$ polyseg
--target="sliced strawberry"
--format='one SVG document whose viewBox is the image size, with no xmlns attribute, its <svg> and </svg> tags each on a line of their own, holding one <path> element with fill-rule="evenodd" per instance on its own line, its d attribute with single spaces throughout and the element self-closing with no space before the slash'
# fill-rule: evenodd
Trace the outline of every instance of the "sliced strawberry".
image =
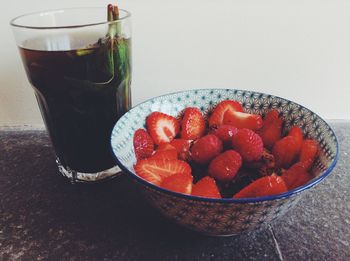
<svg viewBox="0 0 350 261">
<path fill-rule="evenodd" d="M 275 159 L 276 166 L 282 168 L 289 168 L 294 162 L 298 155 L 299 149 L 298 143 L 296 138 L 292 136 L 286 136 L 280 140 L 275 143 L 272 150 L 272 154 L 274 155 Z"/>
<path fill-rule="evenodd" d="M 210 132 L 210 134 L 213 134 L 220 138 L 224 143 L 226 145 L 231 145 L 233 136 L 237 133 L 238 129 L 236 127 L 229 125 L 220 125 L 220 126 L 213 128 Z"/>
<path fill-rule="evenodd" d="M 307 140 L 304 140 L 301 148 L 299 160 L 301 163 L 302 161 L 306 168 L 308 171 L 311 167 L 316 157 L 318 150 L 318 144 L 315 140 L 309 139 L 305 139 Z"/>
<path fill-rule="evenodd" d="M 266 176 L 258 179 L 253 182 L 247 186 L 245 187 L 233 196 L 233 198 L 251 198 L 267 196 L 274 195 L 286 192 L 288 190 L 286 185 L 284 181 L 281 177 L 274 175 L 270 176 Z"/>
<path fill-rule="evenodd" d="M 181 125 L 182 128 L 181 133 L 181 138 L 191 140 L 195 140 L 201 137 L 204 133 L 206 128 L 205 124 L 205 120 L 201 112 L 198 108 L 193 107 L 189 107 L 185 109 L 184 114 Z"/>
<path fill-rule="evenodd" d="M 167 177 L 161 182 L 160 187 L 176 192 L 184 194 L 191 194 L 192 190 L 192 186 L 193 178 L 191 174 L 185 173 L 177 173 L 173 175 L 168 177 Z"/>
<path fill-rule="evenodd" d="M 167 143 L 174 139 L 177 134 L 178 134 L 179 130 L 179 123 L 176 118 L 161 112 L 153 112 L 147 117 L 146 121 L 147 129 L 154 142 L 158 145 L 162 143 Z"/>
<path fill-rule="evenodd" d="M 214 179 L 208 176 L 206 176 L 193 185 L 192 190 L 192 195 L 195 196 L 213 198 L 221 198 L 221 195 L 219 190 Z"/>
<path fill-rule="evenodd" d="M 233 148 L 242 156 L 243 160 L 247 161 L 248 162 L 257 161 L 261 159 L 263 152 L 263 143 L 261 137 L 253 131 L 249 129 L 239 129 L 237 133 L 233 138 L 232 143 Z"/>
<path fill-rule="evenodd" d="M 137 162 L 134 168 L 137 175 L 151 183 L 158 185 L 162 182 L 164 178 L 173 175 L 177 173 L 191 174 L 191 168 L 186 162 L 179 160 L 169 160 L 161 158 L 147 158 L 149 159 L 144 159 Z"/>
<path fill-rule="evenodd" d="M 236 127 L 240 129 L 241 128 L 245 128 L 249 129 L 256 130 L 260 129 L 262 127 L 263 123 L 262 119 L 260 115 L 252 114 L 242 112 L 227 110 L 224 115 L 223 124 L 231 125 Z"/>
<path fill-rule="evenodd" d="M 279 119 L 279 114 L 277 110 L 272 110 L 267 113 L 265 118 L 263 122 L 263 126 L 262 129 L 260 129 L 258 133 L 261 137 L 265 146 L 269 149 L 271 149 L 275 143 L 277 141 L 281 139 L 282 127 L 283 121 L 280 117 Z"/>
<path fill-rule="evenodd" d="M 242 158 L 239 153 L 233 150 L 228 150 L 214 158 L 210 163 L 208 171 L 211 177 L 212 177 L 220 181 L 227 182 L 232 180 L 236 175 L 242 164 Z"/>
<path fill-rule="evenodd" d="M 306 167 L 303 163 L 299 162 L 290 167 L 289 169 L 284 172 L 283 173 L 281 177 L 283 178 L 289 190 L 299 187 L 305 184 L 312 179 L 312 176 L 307 172 Z"/>
<path fill-rule="evenodd" d="M 210 127 L 215 125 L 218 126 L 222 125 L 224 120 L 224 116 L 227 111 L 234 111 L 243 112 L 243 108 L 239 102 L 231 100 L 226 100 L 221 102 L 215 107 L 209 119 L 209 125 Z"/>
<path fill-rule="evenodd" d="M 176 148 L 178 155 L 179 159 L 185 160 L 186 161 L 190 160 L 191 157 L 190 150 L 192 142 L 193 141 L 182 139 L 175 139 L 171 141 L 170 144 Z"/>
<path fill-rule="evenodd" d="M 299 153 L 303 142 L 303 133 L 300 127 L 296 126 L 295 126 L 291 128 L 288 135 L 289 136 L 295 137 L 297 144 L 298 149 L 298 153 Z"/>
<path fill-rule="evenodd" d="M 133 144 L 136 158 L 138 160 L 149 157 L 152 155 L 154 148 L 154 143 L 152 139 L 145 129 L 139 129 L 135 131 L 133 139 Z"/>
<path fill-rule="evenodd" d="M 192 159 L 197 163 L 201 164 L 205 164 L 209 163 L 212 159 L 221 153 L 223 149 L 223 145 L 221 140 L 216 136 L 211 134 L 204 136 L 196 141 L 192 147 L 191 150 Z"/>
<path fill-rule="evenodd" d="M 162 158 L 171 160 L 172 159 L 176 159 L 178 158 L 178 154 L 176 148 L 170 144 L 168 143 L 164 143 L 159 145 L 156 151 L 153 155 L 152 158 Z"/>
</svg>

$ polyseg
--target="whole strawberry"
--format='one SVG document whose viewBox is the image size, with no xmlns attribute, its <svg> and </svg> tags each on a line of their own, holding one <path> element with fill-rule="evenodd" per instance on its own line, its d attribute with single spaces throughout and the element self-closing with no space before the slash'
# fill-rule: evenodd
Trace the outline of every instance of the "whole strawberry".
<svg viewBox="0 0 350 261">
<path fill-rule="evenodd" d="M 236 175 L 242 164 L 242 159 L 240 155 L 240 154 L 233 150 L 228 150 L 214 158 L 210 163 L 208 173 L 209 171 L 210 176 L 220 181 L 227 182 L 232 180 Z"/>
<path fill-rule="evenodd" d="M 232 140 L 233 136 L 237 133 L 238 129 L 236 127 L 229 125 L 221 125 L 217 127 L 212 129 L 210 132 L 210 133 L 215 135 L 221 139 L 225 145 L 229 145 L 229 147 L 232 143 Z"/>
<path fill-rule="evenodd" d="M 145 129 L 139 129 L 135 131 L 133 139 L 133 143 L 135 154 L 137 160 L 143 159 L 151 156 L 153 152 L 154 148 L 154 143 L 152 139 Z"/>
<path fill-rule="evenodd" d="M 212 134 L 211 134 L 204 136 L 196 141 L 194 145 L 193 145 L 191 149 L 192 159 L 197 163 L 201 164 L 205 164 L 209 163 L 212 159 L 221 153 L 223 149 L 223 145 L 221 140 L 216 136 Z"/>
<path fill-rule="evenodd" d="M 243 160 L 248 162 L 255 161 L 259 160 L 262 156 L 263 152 L 263 142 L 260 136 L 253 131 L 249 129 L 239 129 L 237 133 L 233 138 L 232 143 L 233 148 L 242 156 Z"/>
</svg>

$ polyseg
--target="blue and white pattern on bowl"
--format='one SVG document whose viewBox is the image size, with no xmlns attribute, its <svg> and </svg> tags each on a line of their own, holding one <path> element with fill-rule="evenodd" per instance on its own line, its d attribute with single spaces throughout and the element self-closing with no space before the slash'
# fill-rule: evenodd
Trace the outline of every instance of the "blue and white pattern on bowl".
<svg viewBox="0 0 350 261">
<path fill-rule="evenodd" d="M 137 181 L 147 200 L 165 216 L 182 225 L 199 232 L 211 235 L 231 235 L 254 229 L 273 220 L 282 215 L 296 204 L 300 197 L 301 192 L 315 185 L 327 176 L 335 166 L 338 156 L 338 145 L 336 137 L 332 129 L 321 117 L 304 107 L 291 101 L 271 95 L 250 91 L 231 89 L 198 89 L 179 92 L 161 96 L 151 99 L 136 106 L 120 118 L 112 131 L 111 142 L 112 148 L 118 164 L 126 173 Z M 218 102 L 229 99 L 240 101 L 247 112 L 263 115 L 271 109 L 277 109 L 284 120 L 283 132 L 286 133 L 292 126 L 297 125 L 301 127 L 306 137 L 316 139 L 321 147 L 312 171 L 315 176 L 309 183 L 303 186 L 279 195 L 263 197 L 254 199 L 210 199 L 181 194 L 163 189 L 145 181 L 135 174 L 133 166 L 136 162 L 132 141 L 135 130 L 145 127 L 145 119 L 152 111 L 160 111 L 168 114 L 177 117 L 183 109 L 190 106 L 200 108 L 203 113 L 209 113 Z"/>
</svg>

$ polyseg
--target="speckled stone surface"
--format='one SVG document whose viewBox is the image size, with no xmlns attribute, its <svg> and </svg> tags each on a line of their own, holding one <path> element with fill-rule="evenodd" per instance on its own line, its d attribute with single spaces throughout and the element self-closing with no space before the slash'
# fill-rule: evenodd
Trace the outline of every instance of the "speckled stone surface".
<svg viewBox="0 0 350 261">
<path fill-rule="evenodd" d="M 341 146 L 340 159 L 334 172 L 321 184 L 307 193 L 298 205 L 283 218 L 264 229 L 235 237 L 215 238 L 198 235 L 169 222 L 148 206 L 136 189 L 132 181 L 123 176 L 105 183 L 90 185 L 71 185 L 59 174 L 55 164 L 52 149 L 46 133 L 42 131 L 32 131 L 0 130 L 0 260 L 58 260 L 219 260 L 349 260 L 350 252 L 350 174 L 349 169 L 350 157 L 350 122 L 333 122 Z"/>
</svg>

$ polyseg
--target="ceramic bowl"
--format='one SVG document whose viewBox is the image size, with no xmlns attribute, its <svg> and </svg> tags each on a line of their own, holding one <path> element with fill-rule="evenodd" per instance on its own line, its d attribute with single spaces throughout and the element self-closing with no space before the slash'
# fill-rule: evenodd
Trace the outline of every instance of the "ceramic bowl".
<svg viewBox="0 0 350 261">
<path fill-rule="evenodd" d="M 123 171 L 137 182 L 146 199 L 163 215 L 179 224 L 191 229 L 205 234 L 219 236 L 228 236 L 255 229 L 280 217 L 295 205 L 306 191 L 321 181 L 330 174 L 336 163 L 338 155 L 338 145 L 336 137 L 330 126 L 318 115 L 306 108 L 292 101 L 271 95 L 250 91 L 231 89 L 203 89 L 199 90 L 191 90 L 174 93 L 153 98 L 136 106 L 120 118 L 113 129 L 111 137 L 111 145 L 118 164 Z M 215 199 L 196 197 L 166 190 L 147 182 L 135 174 L 133 167 L 136 161 L 133 148 L 133 135 L 136 129 L 145 127 L 145 119 L 152 111 L 160 111 L 176 117 L 185 107 L 194 106 L 200 108 L 203 113 L 211 111 L 216 104 L 227 99 L 240 101 L 247 112 L 263 115 L 271 109 L 276 109 L 281 113 L 284 120 L 283 132 L 285 133 L 294 125 L 300 126 L 307 137 L 315 139 L 319 142 L 320 150 L 312 171 L 315 178 L 303 186 L 279 195 L 248 199 Z"/>
</svg>

